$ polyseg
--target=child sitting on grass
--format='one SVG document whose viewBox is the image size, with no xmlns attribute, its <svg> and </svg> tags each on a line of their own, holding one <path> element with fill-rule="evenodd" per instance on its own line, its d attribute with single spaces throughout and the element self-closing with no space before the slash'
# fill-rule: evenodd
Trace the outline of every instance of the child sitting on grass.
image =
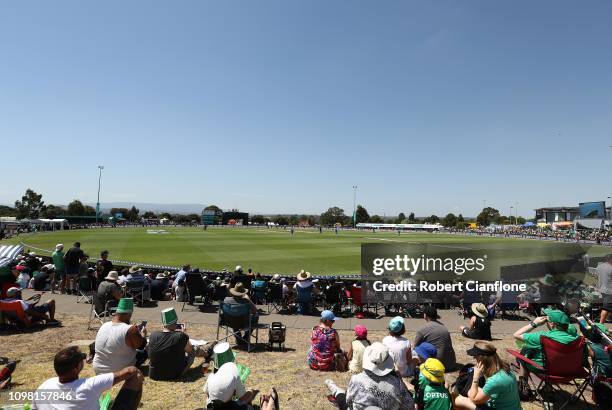
<svg viewBox="0 0 612 410">
<path fill-rule="evenodd" d="M 349 361 L 349 370 L 353 373 L 360 373 L 362 370 L 363 353 L 366 347 L 371 344 L 367 338 L 367 328 L 362 325 L 356 325 L 354 329 L 355 338 L 352 342 L 347 353 L 347 358 Z"/>
</svg>

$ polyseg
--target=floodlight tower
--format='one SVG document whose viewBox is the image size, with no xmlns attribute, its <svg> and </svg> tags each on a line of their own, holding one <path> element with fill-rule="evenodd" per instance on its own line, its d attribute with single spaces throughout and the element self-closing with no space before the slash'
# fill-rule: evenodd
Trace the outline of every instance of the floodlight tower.
<svg viewBox="0 0 612 410">
<path fill-rule="evenodd" d="M 353 185 L 352 187 L 354 192 L 353 209 L 353 226 L 355 229 L 356 225 L 356 199 L 357 185 Z"/>
<path fill-rule="evenodd" d="M 102 171 L 104 168 L 104 166 L 102 165 L 98 165 L 99 173 L 98 192 L 97 197 L 96 216 L 96 223 L 98 223 L 99 216 L 100 212 L 100 195 L 101 179 Z"/>
</svg>

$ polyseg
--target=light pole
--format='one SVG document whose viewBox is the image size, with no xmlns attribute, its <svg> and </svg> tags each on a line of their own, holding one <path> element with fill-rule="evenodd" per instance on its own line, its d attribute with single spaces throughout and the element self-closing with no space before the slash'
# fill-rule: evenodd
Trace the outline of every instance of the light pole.
<svg viewBox="0 0 612 410">
<path fill-rule="evenodd" d="M 104 166 L 100 165 L 98 165 L 99 172 L 98 191 L 97 197 L 96 216 L 96 223 L 98 223 L 99 216 L 100 210 L 100 195 L 101 179 L 102 171 L 104 168 Z"/>
<path fill-rule="evenodd" d="M 512 211 L 514 208 L 514 206 L 510 206 L 510 213 L 509 220 L 511 226 L 512 224 Z"/>
<path fill-rule="evenodd" d="M 356 199 L 357 185 L 353 185 L 352 187 L 354 192 L 353 209 L 353 221 L 354 229 L 356 226 Z"/>
</svg>

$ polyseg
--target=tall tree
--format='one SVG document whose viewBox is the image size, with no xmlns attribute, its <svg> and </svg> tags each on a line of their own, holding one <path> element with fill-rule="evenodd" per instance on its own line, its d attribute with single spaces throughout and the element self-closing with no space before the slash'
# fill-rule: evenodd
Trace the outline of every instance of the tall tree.
<svg viewBox="0 0 612 410">
<path fill-rule="evenodd" d="M 69 215 L 76 216 L 81 216 L 85 215 L 85 207 L 81 201 L 76 199 L 74 200 L 68 204 L 67 211 Z"/>
<path fill-rule="evenodd" d="M 436 215 L 434 214 L 424 219 L 424 222 L 427 223 L 434 223 L 434 224 L 439 222 L 440 220 L 440 218 Z"/>
<path fill-rule="evenodd" d="M 300 220 L 298 216 L 299 215 L 293 215 L 289 216 L 288 220 L 288 224 L 291 225 L 295 226 L 298 225 Z"/>
<path fill-rule="evenodd" d="M 39 218 L 40 214 L 45 208 L 44 201 L 42 201 L 42 194 L 38 194 L 34 191 L 28 188 L 25 193 L 20 200 L 15 201 L 15 208 L 17 212 L 17 218 L 20 219 L 27 218 L 34 219 Z"/>
<path fill-rule="evenodd" d="M 416 220 L 414 212 L 411 212 L 408 217 L 408 221 L 411 223 L 417 222 L 416 221 Z"/>
<path fill-rule="evenodd" d="M 402 212 L 400 212 L 397 218 L 395 223 L 403 223 L 403 222 L 406 218 L 405 214 Z"/>
<path fill-rule="evenodd" d="M 338 223 L 345 226 L 350 218 L 344 214 L 344 210 L 338 207 L 331 207 L 325 212 L 321 214 L 321 225 L 328 226 L 332 226 Z"/>
<path fill-rule="evenodd" d="M 458 219 L 453 213 L 449 213 L 443 218 L 442 222 L 441 222 L 443 226 L 448 227 L 454 227 L 457 223 Z"/>
<path fill-rule="evenodd" d="M 151 211 L 148 211 L 143 214 L 143 218 L 152 219 L 150 218 L 155 218 L 157 217 L 155 213 Z"/>
<path fill-rule="evenodd" d="M 462 214 L 459 214 L 457 218 L 457 222 L 465 222 L 464 218 Z"/>
<path fill-rule="evenodd" d="M 368 212 L 366 208 L 360 205 L 358 205 L 355 213 L 356 223 L 364 223 L 369 221 L 370 217 Z"/>
<path fill-rule="evenodd" d="M 476 219 L 478 225 L 483 226 L 488 226 L 492 223 L 496 221 L 500 216 L 500 214 L 498 210 L 494 208 L 490 207 L 485 207 L 478 215 Z"/>
<path fill-rule="evenodd" d="M 374 223 L 383 223 L 384 221 L 382 217 L 378 215 L 374 215 L 370 217 L 369 222 Z"/>
<path fill-rule="evenodd" d="M 274 222 L 279 225 L 284 226 L 288 225 L 289 223 L 289 221 L 287 217 L 283 215 L 278 215 L 273 218 L 273 222 Z"/>
<path fill-rule="evenodd" d="M 0 216 L 9 216 L 11 217 L 16 216 L 18 215 L 18 211 L 14 208 L 10 207 L 11 206 L 0 205 Z"/>
</svg>

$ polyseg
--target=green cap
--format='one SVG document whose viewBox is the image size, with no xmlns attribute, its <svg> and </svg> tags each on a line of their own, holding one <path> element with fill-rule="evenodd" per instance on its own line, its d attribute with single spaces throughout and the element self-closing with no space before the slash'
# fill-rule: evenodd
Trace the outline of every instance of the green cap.
<svg viewBox="0 0 612 410">
<path fill-rule="evenodd" d="M 178 317 L 174 307 L 170 307 L 161 311 L 162 323 L 165 326 L 176 324 L 178 321 Z"/>
<path fill-rule="evenodd" d="M 564 325 L 569 325 L 570 323 L 568 315 L 562 311 L 555 309 L 543 309 L 544 312 L 548 318 L 548 320 L 554 323 Z"/>
<path fill-rule="evenodd" d="M 116 313 L 129 313 L 133 312 L 134 308 L 134 302 L 133 298 L 121 298 L 119 302 L 117 308 Z"/>
</svg>

